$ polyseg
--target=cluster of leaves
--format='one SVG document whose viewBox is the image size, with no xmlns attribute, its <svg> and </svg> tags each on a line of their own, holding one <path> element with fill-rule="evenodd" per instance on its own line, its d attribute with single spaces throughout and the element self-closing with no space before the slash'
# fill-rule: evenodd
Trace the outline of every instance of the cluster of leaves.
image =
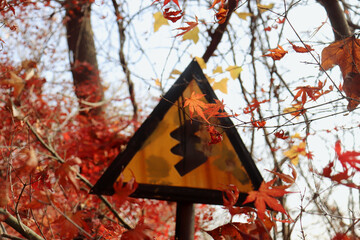
<svg viewBox="0 0 360 240">
<path fill-rule="evenodd" d="M 2 120 L 0 126 L 1 135 L 0 140 L 1 149 L 0 166 L 0 220 L 6 222 L 13 216 L 18 216 L 19 223 L 33 230 L 39 238 L 56 239 L 72 239 L 79 235 L 86 238 L 120 239 L 135 239 L 145 235 L 160 236 L 166 238 L 172 234 L 174 206 L 160 201 L 133 200 L 129 203 L 128 196 L 136 187 L 136 182 L 130 182 L 124 186 L 118 182 L 117 193 L 110 200 L 109 205 L 95 195 L 89 195 L 90 188 L 101 175 L 103 171 L 127 143 L 128 136 L 121 133 L 122 129 L 131 124 L 131 120 L 118 116 L 102 116 L 89 118 L 79 114 L 70 114 L 73 110 L 76 100 L 49 95 L 44 95 L 42 89 L 46 81 L 38 75 L 36 63 L 32 61 L 24 61 L 22 66 L 16 67 L 1 65 L 2 73 L 0 79 L 0 116 Z M 133 225 L 138 222 L 133 229 L 124 222 L 118 222 L 119 218 L 126 215 L 126 221 L 131 221 Z M 11 228 L 5 227 L 8 235 L 20 235 Z M 115 209 L 120 209 L 121 213 L 119 216 L 114 215 Z M 159 211 L 169 213 L 161 216 L 155 213 Z"/>
<path fill-rule="evenodd" d="M 236 186 L 231 185 L 223 191 L 224 208 L 228 210 L 231 216 L 231 220 L 236 215 L 244 217 L 247 221 L 243 222 L 233 222 L 232 220 L 227 224 L 210 231 L 206 231 L 216 240 L 225 239 L 271 239 L 270 232 L 273 227 L 275 227 L 275 222 L 280 221 L 275 218 L 276 213 L 272 215 L 269 209 L 284 214 L 289 218 L 285 220 L 280 220 L 283 222 L 294 222 L 287 213 L 280 202 L 277 198 L 282 198 L 286 194 L 291 192 L 285 191 L 295 183 L 297 175 L 295 169 L 290 165 L 289 165 L 292 171 L 290 175 L 271 171 L 271 173 L 275 174 L 275 178 L 267 182 L 263 182 L 258 190 L 249 192 L 249 194 L 242 204 L 254 203 L 255 208 L 245 206 L 239 207 L 234 205 L 238 202 L 239 191 Z M 281 182 L 281 181 L 285 184 L 276 186 L 273 184 Z"/>
</svg>

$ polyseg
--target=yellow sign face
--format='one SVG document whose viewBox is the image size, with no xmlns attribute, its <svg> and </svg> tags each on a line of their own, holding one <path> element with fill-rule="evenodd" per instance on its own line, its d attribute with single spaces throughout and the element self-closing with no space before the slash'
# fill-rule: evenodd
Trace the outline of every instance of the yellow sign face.
<svg viewBox="0 0 360 240">
<path fill-rule="evenodd" d="M 133 176 L 139 184 L 165 185 L 168 186 L 185 187 L 218 190 L 224 189 L 227 185 L 232 184 L 237 186 L 240 191 L 245 193 L 254 189 L 248 174 L 238 156 L 234 148 L 225 132 L 223 134 L 223 141 L 216 144 L 209 144 L 211 140 L 206 123 L 202 123 L 190 120 L 188 112 L 183 109 L 183 102 L 186 98 L 190 98 L 192 92 L 202 93 L 195 80 L 192 80 L 180 97 L 170 108 L 166 113 L 160 122 L 133 157 L 122 172 L 125 181 L 129 181 Z M 219 120 L 215 118 L 209 122 L 216 125 L 220 124 Z M 216 128 L 220 132 L 224 131 L 220 128 Z M 204 97 L 203 101 L 207 102 Z"/>
</svg>

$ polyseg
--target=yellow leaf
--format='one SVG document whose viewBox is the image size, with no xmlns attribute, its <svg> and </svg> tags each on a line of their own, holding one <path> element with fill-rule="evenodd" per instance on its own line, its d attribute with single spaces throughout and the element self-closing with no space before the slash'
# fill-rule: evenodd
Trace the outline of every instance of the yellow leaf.
<svg viewBox="0 0 360 240">
<path fill-rule="evenodd" d="M 257 4 L 257 6 L 258 8 L 261 13 L 265 12 L 273 8 L 274 7 L 274 3 L 272 3 L 267 5 Z"/>
<path fill-rule="evenodd" d="M 292 138 L 303 139 L 299 133 L 295 133 L 295 134 L 290 137 Z"/>
<path fill-rule="evenodd" d="M 170 77 L 168 78 L 173 79 L 174 79 L 176 78 L 172 75 L 179 75 L 183 72 L 178 71 L 180 70 L 175 69 L 170 73 Z"/>
<path fill-rule="evenodd" d="M 206 73 L 205 76 L 210 84 L 214 83 L 215 82 L 215 78 L 213 78 L 209 77 Z"/>
<path fill-rule="evenodd" d="M 158 77 L 157 79 L 156 77 L 155 82 L 156 86 L 161 86 L 161 83 Z"/>
<path fill-rule="evenodd" d="M 239 66 L 228 66 L 230 67 L 226 68 L 226 71 L 229 71 L 232 79 L 236 79 L 240 74 L 243 69 Z"/>
<path fill-rule="evenodd" d="M 215 90 L 219 90 L 225 94 L 227 94 L 227 81 L 230 79 L 228 78 L 224 78 L 222 79 L 218 82 L 215 82 L 213 85 L 213 89 Z"/>
<path fill-rule="evenodd" d="M 283 153 L 285 156 L 289 158 L 292 164 L 297 165 L 299 161 L 299 155 L 307 156 L 306 155 L 306 150 L 305 152 L 306 147 L 306 143 L 304 142 L 302 142 L 298 145 L 293 145 L 290 150 L 287 151 Z"/>
<path fill-rule="evenodd" d="M 182 39 L 183 41 L 186 40 L 194 40 L 192 41 L 196 44 L 198 42 L 199 38 L 198 33 L 199 33 L 199 29 L 200 28 L 196 27 L 195 28 L 188 32 L 183 35 Z"/>
<path fill-rule="evenodd" d="M 213 70 L 213 74 L 218 73 L 223 73 L 222 67 L 221 66 L 217 66 L 216 69 Z"/>
<path fill-rule="evenodd" d="M 165 25 L 169 25 L 168 20 L 164 18 L 163 14 L 160 11 L 158 12 L 154 14 L 153 13 L 154 20 L 155 18 L 154 27 L 154 32 L 158 31 L 161 26 Z"/>
<path fill-rule="evenodd" d="M 206 69 L 206 64 L 203 58 L 199 57 L 195 57 L 196 61 L 197 61 L 201 68 L 202 69 Z"/>
<path fill-rule="evenodd" d="M 246 20 L 247 17 L 253 16 L 253 14 L 252 13 L 242 12 L 235 12 L 239 18 L 244 19 L 242 20 Z"/>
</svg>

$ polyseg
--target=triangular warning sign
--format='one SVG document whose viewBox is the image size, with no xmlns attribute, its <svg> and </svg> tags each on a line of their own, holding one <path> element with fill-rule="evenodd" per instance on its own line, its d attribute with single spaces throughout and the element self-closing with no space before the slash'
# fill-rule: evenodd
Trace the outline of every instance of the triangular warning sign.
<svg viewBox="0 0 360 240">
<path fill-rule="evenodd" d="M 181 75 L 130 140 L 125 150 L 119 154 L 92 189 L 90 193 L 110 195 L 114 193 L 113 185 L 121 173 L 126 182 L 134 176 L 139 185 L 138 189 L 130 196 L 176 201 L 185 201 L 197 203 L 218 204 L 223 203 L 221 190 L 232 184 L 237 186 L 241 193 L 239 197 L 238 205 L 243 202 L 247 192 L 257 189 L 262 182 L 262 178 L 231 120 L 227 117 L 209 119 L 211 125 L 216 127 L 217 131 L 222 133 L 222 142 L 215 144 L 208 144 L 211 140 L 205 121 L 201 119 L 190 119 L 189 112 L 183 107 L 185 99 L 190 97 L 192 93 L 205 94 L 202 101 L 212 104 L 217 98 L 202 71 L 198 63 L 194 60 Z"/>
</svg>

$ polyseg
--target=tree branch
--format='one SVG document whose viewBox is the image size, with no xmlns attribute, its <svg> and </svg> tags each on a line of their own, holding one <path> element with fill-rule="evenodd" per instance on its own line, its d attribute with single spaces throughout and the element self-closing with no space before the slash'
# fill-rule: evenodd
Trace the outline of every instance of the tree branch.
<svg viewBox="0 0 360 240">
<path fill-rule="evenodd" d="M 229 22 L 231 16 L 237 6 L 238 1 L 236 0 L 229 0 L 229 1 L 226 7 L 229 11 L 225 21 L 223 24 L 221 24 L 220 23 L 212 35 L 211 33 L 211 41 L 205 52 L 202 57 L 206 63 L 212 55 L 213 55 L 217 48 L 221 40 Z"/>
<path fill-rule="evenodd" d="M 64 161 L 53 148 L 52 146 L 48 145 L 29 122 L 25 117 L 24 121 L 31 131 L 35 136 L 40 143 L 46 148 L 57 161 L 61 163 L 65 163 L 65 159 Z M 119 214 L 112 206 L 110 202 L 104 197 L 100 195 L 97 195 L 101 200 L 108 208 L 114 215 L 123 226 L 124 227 L 129 230 L 132 229 L 122 218 Z M 93 186 L 86 178 L 79 173 L 77 173 L 77 177 L 87 186 L 91 189 Z"/>
<path fill-rule="evenodd" d="M 18 221 L 18 219 L 9 213 L 9 212 L 2 208 L 0 208 L 0 214 L 6 215 L 5 216 L 6 218 L 4 222 L 8 224 L 11 227 L 18 232 L 27 239 L 34 240 L 44 240 L 44 239 L 31 229 L 25 225 Z"/>
<path fill-rule="evenodd" d="M 119 57 L 120 63 L 125 74 L 128 86 L 128 90 L 129 92 L 130 98 L 133 108 L 133 120 L 137 121 L 138 115 L 138 107 L 135 98 L 134 85 L 131 79 L 130 72 L 127 62 L 125 58 L 124 49 L 125 39 L 125 35 L 124 20 L 121 16 L 120 12 L 119 11 L 119 6 L 116 1 L 117 0 L 112 0 L 113 5 L 114 7 L 115 15 L 117 19 L 116 24 L 117 22 L 119 37 L 120 42 Z"/>
</svg>

